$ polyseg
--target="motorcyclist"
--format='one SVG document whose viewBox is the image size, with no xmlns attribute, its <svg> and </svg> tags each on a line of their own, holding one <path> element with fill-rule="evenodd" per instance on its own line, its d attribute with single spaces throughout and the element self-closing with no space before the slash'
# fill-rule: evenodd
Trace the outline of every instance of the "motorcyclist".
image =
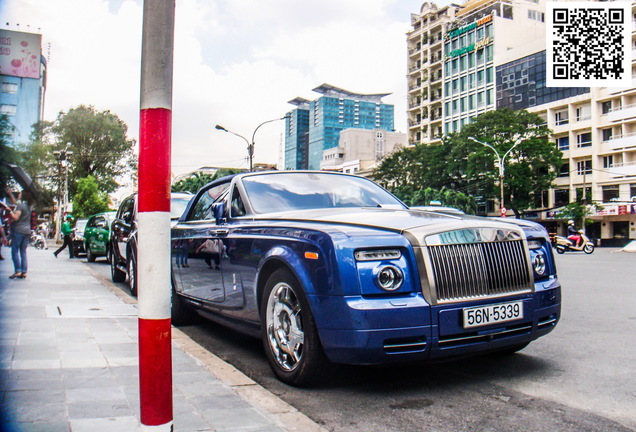
<svg viewBox="0 0 636 432">
<path fill-rule="evenodd" d="M 568 223 L 567 231 L 568 239 L 574 243 L 576 248 L 578 248 L 581 241 L 581 237 L 579 233 L 576 229 L 573 220 L 569 220 Z"/>
</svg>

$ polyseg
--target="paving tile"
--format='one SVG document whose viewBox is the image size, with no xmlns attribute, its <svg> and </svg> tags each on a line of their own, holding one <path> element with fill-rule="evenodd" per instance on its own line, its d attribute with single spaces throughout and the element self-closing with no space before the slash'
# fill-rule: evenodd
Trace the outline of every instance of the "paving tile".
<svg viewBox="0 0 636 432">
<path fill-rule="evenodd" d="M 137 418 L 132 416 L 128 417 L 117 417 L 107 418 L 85 419 L 79 419 L 71 420 L 71 428 L 73 432 L 107 432 L 122 431 L 130 432 L 139 430 L 140 426 Z"/>
<path fill-rule="evenodd" d="M 201 414 L 204 420 L 213 425 L 215 431 L 243 431 L 258 428 L 270 427 L 271 422 L 255 410 L 251 408 L 242 408 L 229 410 L 225 409 L 214 408 L 202 411 Z M 273 429 L 279 431 L 281 429 Z"/>
<path fill-rule="evenodd" d="M 62 403 L 58 404 L 28 403 L 10 405 L 8 416 L 14 421 L 19 423 L 32 422 L 59 422 L 68 421 L 66 404 Z"/>
<path fill-rule="evenodd" d="M 68 421 L 61 421 L 55 422 L 47 421 L 45 422 L 14 423 L 7 425 L 2 425 L 2 430 L 6 432 L 70 432 L 70 426 Z"/>
<path fill-rule="evenodd" d="M 47 360 L 17 360 L 11 362 L 11 368 L 15 370 L 43 369 L 55 369 L 60 368 L 60 360 L 54 359 Z"/>
<path fill-rule="evenodd" d="M 66 398 L 69 403 L 76 403 L 100 401 L 125 401 L 126 397 L 121 387 L 101 387 L 98 392 L 92 388 L 75 388 L 67 389 L 66 394 Z"/>
<path fill-rule="evenodd" d="M 68 406 L 70 420 L 79 419 L 125 417 L 135 416 L 133 410 L 127 402 L 128 401 L 87 401 L 89 402 L 71 403 Z"/>
</svg>

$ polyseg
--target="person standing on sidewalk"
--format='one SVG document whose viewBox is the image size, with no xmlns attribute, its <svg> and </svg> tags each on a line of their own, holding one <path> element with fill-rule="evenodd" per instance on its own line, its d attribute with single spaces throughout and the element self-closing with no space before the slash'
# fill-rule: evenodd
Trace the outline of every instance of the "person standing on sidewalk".
<svg viewBox="0 0 636 432">
<path fill-rule="evenodd" d="M 12 221 L 11 228 L 11 242 L 12 258 L 14 266 L 14 274 L 8 277 L 12 279 L 19 278 L 26 278 L 28 266 L 27 259 L 27 249 L 31 232 L 30 225 L 30 212 L 29 205 L 30 197 L 26 191 L 18 192 L 18 198 L 14 200 L 12 192 L 10 195 L 11 200 L 16 203 L 16 207 L 12 210 L 6 204 L 2 203 L 3 207 L 7 210 Z"/>
<path fill-rule="evenodd" d="M 57 259 L 58 254 L 68 246 L 69 250 L 69 254 L 70 258 L 75 258 L 72 244 L 72 240 L 73 230 L 71 225 L 72 217 L 70 214 L 65 217 L 65 221 L 62 225 L 61 229 L 63 236 L 63 245 L 53 253 Z"/>
</svg>

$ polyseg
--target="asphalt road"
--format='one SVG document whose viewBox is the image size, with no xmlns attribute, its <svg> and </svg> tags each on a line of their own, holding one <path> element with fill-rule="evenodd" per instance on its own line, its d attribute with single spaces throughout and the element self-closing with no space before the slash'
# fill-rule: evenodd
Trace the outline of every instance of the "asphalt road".
<svg viewBox="0 0 636 432">
<path fill-rule="evenodd" d="M 260 342 L 208 322 L 180 328 L 193 339 L 329 430 L 334 432 L 373 431 L 521 431 L 636 431 L 636 255 L 616 252 L 616 249 L 597 249 L 593 255 L 574 253 L 557 256 L 559 277 L 563 286 L 562 320 L 554 331 L 513 356 L 485 356 L 447 363 L 384 367 L 340 367 L 318 387 L 310 389 L 292 388 L 275 379 L 267 364 Z M 108 276 L 108 265 L 96 263 L 95 267 Z"/>
</svg>

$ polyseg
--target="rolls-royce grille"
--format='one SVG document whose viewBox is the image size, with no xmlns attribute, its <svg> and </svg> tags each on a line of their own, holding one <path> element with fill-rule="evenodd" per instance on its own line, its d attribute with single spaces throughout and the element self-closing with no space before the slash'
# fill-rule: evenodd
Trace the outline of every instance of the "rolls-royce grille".
<svg viewBox="0 0 636 432">
<path fill-rule="evenodd" d="M 526 254 L 522 240 L 510 240 L 510 241 L 428 246 L 433 269 L 432 273 L 438 302 L 449 302 L 482 297 L 499 296 L 507 294 L 524 292 L 532 290 L 532 283 Z"/>
</svg>

